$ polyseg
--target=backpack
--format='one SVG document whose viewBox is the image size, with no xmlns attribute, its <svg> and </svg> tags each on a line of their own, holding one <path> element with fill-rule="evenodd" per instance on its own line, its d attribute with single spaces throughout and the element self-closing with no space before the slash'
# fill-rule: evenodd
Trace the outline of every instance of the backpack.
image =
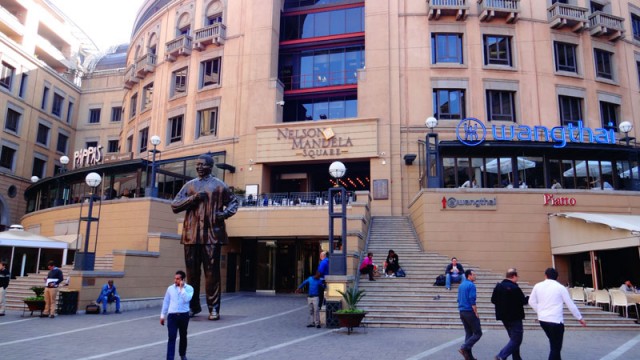
<svg viewBox="0 0 640 360">
<path fill-rule="evenodd" d="M 399 268 L 395 275 L 397 276 L 395 277 L 406 277 L 406 272 L 401 268 Z"/>
<path fill-rule="evenodd" d="M 438 275 L 433 285 L 436 286 L 445 286 L 446 284 L 446 276 L 444 275 Z"/>
</svg>

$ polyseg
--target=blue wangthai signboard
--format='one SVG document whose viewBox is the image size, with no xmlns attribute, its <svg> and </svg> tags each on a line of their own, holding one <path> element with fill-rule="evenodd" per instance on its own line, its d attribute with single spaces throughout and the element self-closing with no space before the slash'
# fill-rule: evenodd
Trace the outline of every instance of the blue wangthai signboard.
<svg viewBox="0 0 640 360">
<path fill-rule="evenodd" d="M 495 141 L 520 141 L 543 142 L 553 142 L 555 148 L 563 148 L 569 143 L 616 144 L 615 131 L 611 128 L 592 128 L 584 127 L 582 121 L 578 121 L 577 124 L 569 124 L 566 126 L 558 126 L 550 128 L 543 126 L 531 126 L 514 124 L 510 125 L 493 125 L 488 129 L 483 122 L 475 118 L 465 118 L 459 122 L 456 128 L 456 135 L 459 141 L 468 146 L 476 146 L 487 140 L 489 134 Z"/>
</svg>

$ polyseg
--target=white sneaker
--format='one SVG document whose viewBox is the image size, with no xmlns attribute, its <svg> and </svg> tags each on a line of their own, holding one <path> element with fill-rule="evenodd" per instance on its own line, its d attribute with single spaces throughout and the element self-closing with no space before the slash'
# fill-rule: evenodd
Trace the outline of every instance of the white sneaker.
<svg viewBox="0 0 640 360">
<path fill-rule="evenodd" d="M 395 278 L 396 276 L 397 275 L 394 274 L 390 275 L 390 277 Z"/>
</svg>

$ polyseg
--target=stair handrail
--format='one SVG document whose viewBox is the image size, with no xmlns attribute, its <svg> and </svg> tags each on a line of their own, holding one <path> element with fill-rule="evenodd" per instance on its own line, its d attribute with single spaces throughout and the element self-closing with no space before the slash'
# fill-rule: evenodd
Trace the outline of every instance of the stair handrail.
<svg viewBox="0 0 640 360">
<path fill-rule="evenodd" d="M 367 237 L 366 237 L 364 250 L 357 253 L 356 254 L 358 257 L 358 263 L 356 267 L 356 271 L 354 283 L 354 287 L 357 292 L 359 288 L 360 272 L 360 265 L 362 260 L 367 253 L 371 235 L 371 231 L 372 225 L 374 219 L 375 218 L 371 217 L 371 222 L 370 220 L 367 226 Z"/>
</svg>

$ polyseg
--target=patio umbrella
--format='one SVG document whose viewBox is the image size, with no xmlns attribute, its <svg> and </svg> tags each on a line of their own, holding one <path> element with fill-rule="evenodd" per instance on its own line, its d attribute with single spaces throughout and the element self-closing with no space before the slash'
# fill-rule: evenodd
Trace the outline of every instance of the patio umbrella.
<svg viewBox="0 0 640 360">
<path fill-rule="evenodd" d="M 598 176 L 600 173 L 600 168 L 597 161 L 582 161 L 576 165 L 575 170 L 577 177 L 587 177 L 587 167 L 590 176 Z M 611 173 L 612 169 L 611 162 L 607 161 L 602 161 L 600 162 L 603 174 L 607 174 Z M 566 171 L 563 174 L 564 177 L 574 177 L 574 168 L 571 168 Z"/>
<path fill-rule="evenodd" d="M 534 168 L 537 164 L 533 161 L 523 158 L 519 157 L 517 159 L 517 170 L 522 170 L 530 168 Z M 500 173 L 508 173 L 512 172 L 512 158 L 500 158 Z M 494 159 L 494 160 L 487 162 L 486 165 L 481 167 L 481 170 L 493 173 L 498 173 L 498 159 Z"/>
</svg>

